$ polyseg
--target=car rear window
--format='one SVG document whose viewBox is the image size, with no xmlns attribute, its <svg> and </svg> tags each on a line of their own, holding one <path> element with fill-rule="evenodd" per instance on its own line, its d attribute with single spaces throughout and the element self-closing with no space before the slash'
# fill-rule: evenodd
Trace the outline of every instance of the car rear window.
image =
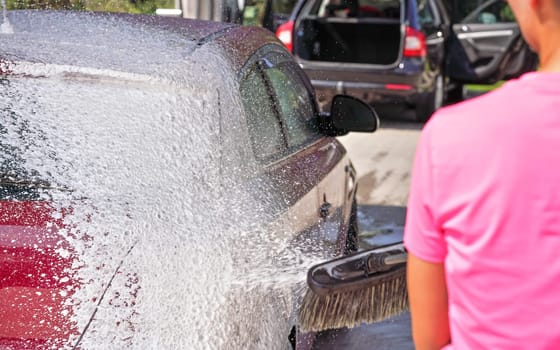
<svg viewBox="0 0 560 350">
<path fill-rule="evenodd" d="M 320 17 L 341 17 L 380 18 L 399 19 L 401 15 L 401 0 L 317 0 L 309 13 L 311 15 L 316 15 Z"/>
</svg>

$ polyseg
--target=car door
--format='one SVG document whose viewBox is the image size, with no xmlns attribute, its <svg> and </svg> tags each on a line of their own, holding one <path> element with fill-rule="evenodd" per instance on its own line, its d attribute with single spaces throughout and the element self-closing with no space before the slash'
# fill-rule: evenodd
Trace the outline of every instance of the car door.
<svg viewBox="0 0 560 350">
<path fill-rule="evenodd" d="M 270 64 L 265 71 L 266 78 L 270 85 L 276 100 L 278 112 L 285 131 L 290 158 L 299 163 L 303 167 L 308 183 L 316 188 L 316 201 L 314 206 L 305 209 L 315 214 L 319 230 L 315 234 L 324 247 L 328 247 L 338 254 L 342 252 L 346 243 L 347 227 L 350 205 L 352 199 L 354 179 L 352 169 L 349 165 L 349 161 L 343 146 L 334 138 L 321 135 L 315 125 L 317 110 L 311 84 L 301 69 L 288 53 L 282 50 L 274 53 L 274 64 Z"/>
<path fill-rule="evenodd" d="M 436 2 L 432 0 L 417 0 L 418 16 L 419 21 L 422 31 L 426 36 L 426 40 L 428 60 L 433 70 L 439 71 L 443 65 L 445 58 L 445 42 L 446 30 L 445 26 L 449 21 L 445 13 L 440 11 Z"/>
<path fill-rule="evenodd" d="M 258 170 L 250 182 L 252 188 L 258 187 L 255 192 L 266 197 L 257 200 L 268 202 L 269 217 L 272 214 L 272 222 L 289 229 L 284 230 L 282 240 L 291 241 L 294 249 L 306 251 L 325 248 L 317 244 L 302 244 L 311 233 L 319 231 L 319 222 L 317 202 L 317 186 L 307 179 L 306 152 L 296 152 L 290 145 L 294 142 L 288 136 L 288 126 L 280 117 L 280 111 L 277 97 L 268 77 L 271 69 L 278 63 L 278 57 L 276 52 L 268 46 L 255 53 L 242 70 L 240 88 L 247 121 L 248 132 L 253 152 L 258 164 Z"/>
<path fill-rule="evenodd" d="M 452 25 L 452 34 L 448 44 L 448 75 L 456 81 L 463 83 L 472 83 L 491 84 L 497 81 L 514 77 L 535 69 L 537 64 L 536 56 L 530 49 L 522 37 L 514 16 L 507 2 L 502 0 L 488 0 L 477 7 L 460 21 Z"/>
<path fill-rule="evenodd" d="M 343 147 L 336 139 L 322 135 L 314 124 L 317 111 L 311 85 L 301 69 L 284 49 L 275 44 L 264 48 L 265 53 L 259 55 L 255 62 L 249 64 L 249 74 L 255 74 L 251 79 L 258 82 L 252 92 L 241 93 L 247 97 L 246 110 L 253 108 L 261 110 L 250 113 L 263 130 L 256 132 L 254 126 L 249 125 L 256 141 L 253 146 L 257 155 L 265 164 L 265 173 L 280 191 L 280 201 L 286 204 L 283 215 L 289 217 L 301 235 L 295 238 L 304 250 L 318 250 L 331 256 L 341 252 L 344 240 L 341 233 L 347 230 L 341 230 L 344 220 L 345 210 L 349 212 L 345 205 L 346 178 L 349 172 L 343 163 L 348 161 Z M 271 129 L 277 129 L 276 146 L 263 146 L 263 135 L 269 134 Z M 269 99 L 256 98 L 265 91 Z M 269 149 L 269 155 L 258 155 L 265 149 Z M 265 103 L 269 103 L 268 111 L 263 110 Z M 262 118 L 267 113 L 268 122 Z"/>
</svg>

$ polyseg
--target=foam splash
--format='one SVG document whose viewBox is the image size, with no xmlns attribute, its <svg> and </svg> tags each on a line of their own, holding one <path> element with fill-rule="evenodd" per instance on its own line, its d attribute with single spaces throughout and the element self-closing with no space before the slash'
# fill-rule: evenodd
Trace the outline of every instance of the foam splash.
<svg viewBox="0 0 560 350">
<path fill-rule="evenodd" d="M 52 15 L 53 33 L 35 29 L 43 23 L 24 13 L 16 13 L 18 31 L 4 41 L 0 51 L 14 61 L 13 72 L 0 91 L 1 145 L 10 148 L 17 156 L 7 160 L 0 151 L 0 163 L 18 164 L 25 174 L 70 190 L 48 193 L 60 209 L 73 208 L 65 217 L 66 230 L 62 232 L 79 258 L 68 275 L 80 281 L 80 287 L 68 293 L 66 302 L 72 309 L 72 320 L 81 331 L 89 327 L 78 348 L 85 349 L 285 349 L 299 292 L 303 287 L 307 268 L 325 257 L 317 242 L 298 239 L 290 220 L 278 221 L 272 214 L 277 205 L 267 191 L 267 178 L 259 179 L 256 188 L 245 186 L 255 174 L 256 164 L 247 155 L 251 149 L 245 123 L 239 116 L 244 113 L 235 76 L 226 69 L 229 62 L 209 45 L 199 48 L 186 59 L 185 54 L 194 43 L 172 33 L 124 26 L 113 18 L 88 27 L 88 43 L 76 39 L 82 34 L 75 23 L 88 20 L 85 14 L 45 14 L 44 22 Z M 107 51 L 107 32 L 116 32 L 122 39 L 118 48 Z M 26 52 L 35 64 L 21 60 L 22 55 L 9 56 L 10 52 Z M 63 46 L 48 36 L 66 38 Z M 73 339 L 67 347 L 71 348 L 78 339 Z M 139 46 L 138 37 L 147 40 Z"/>
<path fill-rule="evenodd" d="M 1 5 L 2 3 L 3 20 L 2 24 L 0 26 L 0 34 L 13 34 L 14 32 L 13 28 L 7 16 L 7 9 L 6 5 L 5 0 L 2 0 Z"/>
<path fill-rule="evenodd" d="M 82 284 L 67 302 L 73 307 L 73 319 L 79 329 L 89 328 L 79 347 L 88 349 L 108 347 L 138 349 L 152 348 L 235 349 L 283 349 L 291 326 L 294 322 L 293 310 L 308 267 L 319 260 L 318 255 L 305 255 L 294 243 L 290 225 L 286 222 L 270 223 L 266 200 L 244 188 L 240 182 L 247 176 L 241 159 L 224 151 L 238 149 L 245 138 L 232 120 L 223 121 L 232 129 L 229 137 L 220 134 L 220 124 L 208 116 L 223 114 L 224 107 L 233 118 L 241 112 L 241 105 L 229 91 L 236 91 L 225 71 L 198 76 L 201 61 L 197 61 L 190 70 L 194 76 L 180 78 L 190 84 L 168 84 L 161 80 L 116 72 L 15 62 L 14 72 L 25 71 L 37 75 L 11 80 L 0 101 L 17 114 L 5 120 L 3 143 L 19 150 L 20 165 L 30 173 L 73 191 L 48 194 L 62 208 L 72 208 L 72 214 L 66 216 L 67 236 L 79 258 L 74 267 Z M 213 68 L 226 65 L 211 62 L 222 58 L 210 51 L 199 53 L 201 59 Z M 222 162 L 226 159 L 237 166 L 223 171 Z M 119 270 L 108 290 L 107 285 L 118 266 Z M 106 298 L 98 305 L 99 297 L 106 288 Z M 212 102 L 221 99 L 221 107 Z M 89 324 L 95 310 L 95 319 Z"/>
</svg>

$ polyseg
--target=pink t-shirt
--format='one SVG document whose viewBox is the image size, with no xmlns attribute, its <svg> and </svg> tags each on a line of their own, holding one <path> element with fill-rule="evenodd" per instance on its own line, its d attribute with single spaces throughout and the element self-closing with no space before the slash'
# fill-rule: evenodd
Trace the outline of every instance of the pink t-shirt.
<svg viewBox="0 0 560 350">
<path fill-rule="evenodd" d="M 560 73 L 531 73 L 508 83 L 495 91 L 472 100 L 440 110 L 425 126 L 418 144 L 409 198 L 404 238 L 406 247 L 410 253 L 426 261 L 444 263 L 449 296 L 449 311 L 452 345 L 445 349 L 540 350 L 545 349 L 560 350 Z"/>
</svg>

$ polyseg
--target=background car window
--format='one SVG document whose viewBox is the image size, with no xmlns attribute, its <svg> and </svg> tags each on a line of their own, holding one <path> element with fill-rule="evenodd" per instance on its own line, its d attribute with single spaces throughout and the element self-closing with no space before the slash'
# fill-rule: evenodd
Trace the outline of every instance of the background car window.
<svg viewBox="0 0 560 350">
<path fill-rule="evenodd" d="M 249 70 L 241 84 L 241 94 L 245 110 L 252 147 L 255 155 L 259 160 L 263 160 L 273 158 L 283 153 L 286 148 L 281 126 L 277 117 L 272 100 L 262 74 L 259 68 L 255 67 Z"/>
<path fill-rule="evenodd" d="M 447 7 L 447 8 L 452 17 L 453 22 L 460 22 L 470 15 L 470 14 L 487 0 L 445 0 L 441 2 Z"/>
<path fill-rule="evenodd" d="M 465 18 L 462 22 L 468 24 L 485 24 L 508 23 L 515 22 L 515 17 L 508 3 L 504 1 L 493 1 L 484 6 L 483 6 Z"/>
<path fill-rule="evenodd" d="M 314 122 L 314 118 L 316 114 L 314 106 L 314 101 L 308 89 L 299 76 L 295 67 L 289 64 L 283 64 L 266 70 L 266 75 L 274 91 L 278 105 L 278 111 L 285 126 L 285 131 L 287 134 L 288 144 L 290 148 L 297 147 L 313 141 L 317 139 L 321 136 L 317 131 Z"/>
<path fill-rule="evenodd" d="M 286 14 L 291 14 L 292 11 L 295 5 L 297 0 L 273 0 L 272 3 L 273 12 L 277 13 Z"/>
<path fill-rule="evenodd" d="M 428 0 L 418 0 L 418 8 L 419 20 L 421 25 L 426 26 L 433 25 L 435 21 L 434 19 L 434 15 L 432 9 Z"/>
<path fill-rule="evenodd" d="M 245 25 L 249 25 L 262 26 L 270 30 L 275 31 L 279 25 L 287 21 L 295 5 L 297 0 L 246 0 L 243 10 L 242 17 L 242 23 Z"/>
<path fill-rule="evenodd" d="M 375 17 L 400 19 L 400 12 L 401 0 L 318 0 L 310 12 L 311 15 L 317 15 L 323 17 Z"/>
</svg>

